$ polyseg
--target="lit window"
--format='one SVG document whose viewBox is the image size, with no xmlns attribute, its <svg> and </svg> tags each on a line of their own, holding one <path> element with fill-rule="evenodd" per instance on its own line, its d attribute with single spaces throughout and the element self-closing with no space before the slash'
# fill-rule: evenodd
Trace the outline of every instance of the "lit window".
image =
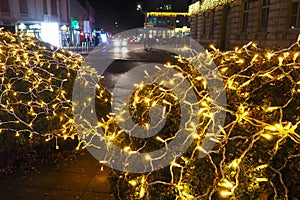
<svg viewBox="0 0 300 200">
<path fill-rule="evenodd" d="M 172 5 L 168 4 L 166 5 L 164 5 L 164 10 L 172 10 Z"/>
<path fill-rule="evenodd" d="M 300 5 L 299 0 L 293 0 L 292 4 L 292 8 L 291 11 L 292 11 L 291 15 L 290 28 L 294 29 L 295 28 L 300 28 Z"/>
</svg>

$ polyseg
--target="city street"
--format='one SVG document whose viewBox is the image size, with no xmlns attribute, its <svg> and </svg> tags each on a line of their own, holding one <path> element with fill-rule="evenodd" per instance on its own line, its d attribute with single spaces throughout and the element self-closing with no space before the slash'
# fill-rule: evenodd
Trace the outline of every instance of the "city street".
<svg viewBox="0 0 300 200">
<path fill-rule="evenodd" d="M 169 63 L 175 63 L 176 59 L 174 57 L 176 50 L 168 45 L 157 45 L 155 49 L 144 50 L 144 44 L 129 44 L 125 46 L 119 47 L 111 45 L 106 45 L 98 46 L 85 57 L 86 61 L 85 64 L 97 69 L 99 75 L 103 75 L 105 85 L 113 94 L 114 106 L 118 107 L 129 99 L 124 99 L 124 97 L 129 97 L 135 91 L 134 85 L 142 83 L 145 78 L 145 70 L 150 74 L 159 73 L 155 67 L 158 66 L 162 69 L 164 64 Z"/>
</svg>

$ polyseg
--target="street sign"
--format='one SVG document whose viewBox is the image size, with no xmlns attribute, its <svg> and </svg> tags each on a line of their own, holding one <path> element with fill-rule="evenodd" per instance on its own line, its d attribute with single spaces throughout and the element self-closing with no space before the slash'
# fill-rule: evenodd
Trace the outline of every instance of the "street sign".
<svg viewBox="0 0 300 200">
<path fill-rule="evenodd" d="M 79 23 L 77 20 L 75 20 L 71 22 L 71 25 L 73 29 L 78 29 L 80 24 Z"/>
<path fill-rule="evenodd" d="M 149 26 L 153 27 L 155 25 L 151 22 L 145 22 L 144 24 L 144 28 L 145 26 Z"/>
<path fill-rule="evenodd" d="M 84 21 L 84 33 L 89 33 L 90 31 L 90 25 L 89 21 Z"/>
</svg>

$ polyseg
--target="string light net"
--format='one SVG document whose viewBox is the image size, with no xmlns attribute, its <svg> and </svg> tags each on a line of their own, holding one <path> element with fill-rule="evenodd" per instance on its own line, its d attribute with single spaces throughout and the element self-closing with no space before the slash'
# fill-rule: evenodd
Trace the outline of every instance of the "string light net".
<svg viewBox="0 0 300 200">
<path fill-rule="evenodd" d="M 287 199 L 298 198 L 300 189 L 298 181 L 299 175 L 300 138 L 299 134 L 300 84 L 299 59 L 299 40 L 289 48 L 280 50 L 261 49 L 251 42 L 244 46 L 233 51 L 222 52 L 212 46 L 210 56 L 216 64 L 224 82 L 227 99 L 226 114 L 226 123 L 220 128 L 221 132 L 216 140 L 216 144 L 213 150 L 208 152 L 205 158 L 199 158 L 197 152 L 203 152 L 201 146 L 203 126 L 207 121 L 199 121 L 196 141 L 187 152 L 172 162 L 170 166 L 154 172 L 141 174 L 133 174 L 115 171 L 116 193 L 119 199 L 265 199 L 269 198 L 280 199 Z M 214 115 L 208 108 L 202 116 L 209 114 L 207 118 L 211 124 Z M 193 58 L 203 60 L 203 55 L 199 54 Z M 208 97 L 203 97 L 199 99 L 207 102 Z M 157 142 L 165 142 L 165 139 Z M 192 72 L 188 74 L 193 77 Z"/>
<path fill-rule="evenodd" d="M 214 104 L 206 89 L 206 81 L 198 74 L 193 69 L 187 60 L 175 56 L 177 62 L 165 65 L 181 71 L 180 79 L 187 79 L 191 83 L 191 89 L 197 91 L 199 108 L 199 124 L 185 129 L 194 128 L 192 132 L 195 140 L 186 153 L 174 160 L 169 166 L 153 172 L 133 174 L 114 170 L 115 194 L 120 199 L 258 199 L 274 198 L 279 199 L 298 198 L 299 184 L 299 126 L 300 120 L 299 111 L 300 107 L 299 40 L 289 48 L 276 51 L 258 48 L 253 42 L 232 51 L 223 52 L 213 47 L 211 52 L 206 52 L 216 64 L 224 82 L 227 99 L 227 107 L 221 107 L 226 113 L 226 123 L 219 127 L 220 133 L 215 140 L 216 144 L 213 150 L 206 152 L 207 156 L 200 159 L 198 153 L 203 151 L 201 144 L 207 125 L 212 122 L 215 113 L 211 113 L 210 105 Z M 77 136 L 72 114 L 71 96 L 74 78 L 79 75 L 80 66 L 83 61 L 81 57 L 45 44 L 32 38 L 4 32 L 0 32 L 0 76 L 1 90 L 0 125 L 2 134 L 25 134 L 32 138 L 37 134 L 45 136 L 46 141 L 57 137 L 67 138 Z M 97 110 L 99 121 L 99 128 L 106 129 L 104 139 L 128 151 L 136 150 L 149 151 L 168 143 L 172 139 L 174 132 L 165 131 L 151 141 L 137 140 L 126 135 L 114 125 L 114 113 L 110 113 L 110 104 L 111 92 L 99 81 L 96 94 L 97 106 L 102 110 Z M 152 85 L 137 86 L 136 92 L 130 97 L 129 106 L 133 120 L 146 127 L 149 122 L 148 108 L 156 103 L 166 107 L 171 129 L 175 129 L 178 122 L 178 99 L 164 87 Z M 81 148 L 90 145 L 89 141 L 82 137 Z M 85 67 L 85 73 L 97 74 L 95 70 Z M 192 59 L 200 60 L 206 57 L 202 53 Z M 85 80 L 88 84 L 90 80 Z"/>
<path fill-rule="evenodd" d="M 46 141 L 55 138 L 74 138 L 75 134 L 71 111 L 71 100 L 72 82 L 80 65 L 83 61 L 82 57 L 44 43 L 34 38 L 23 35 L 18 35 L 7 32 L 0 31 L 0 88 L 1 92 L 0 101 L 0 116 L 1 120 L 0 125 L 0 132 L 4 134 L 14 134 L 17 136 L 24 135 L 31 138 L 37 134 L 44 136 Z"/>
</svg>

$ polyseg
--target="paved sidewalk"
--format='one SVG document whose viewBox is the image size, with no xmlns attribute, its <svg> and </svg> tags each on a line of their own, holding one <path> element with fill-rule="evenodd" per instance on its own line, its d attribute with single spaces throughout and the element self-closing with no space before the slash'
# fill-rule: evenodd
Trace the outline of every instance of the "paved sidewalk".
<svg viewBox="0 0 300 200">
<path fill-rule="evenodd" d="M 0 176 L 0 199 L 11 200 L 77 200 L 89 200 L 98 199 L 113 200 L 114 198 L 110 192 L 109 173 L 109 169 L 105 167 L 103 168 L 96 159 L 91 156 L 88 152 L 84 152 L 74 158 L 74 161 L 64 162 L 59 167 L 55 166 L 47 166 L 37 171 L 34 171 L 27 174 L 14 174 L 9 176 L 3 175 Z"/>
</svg>

